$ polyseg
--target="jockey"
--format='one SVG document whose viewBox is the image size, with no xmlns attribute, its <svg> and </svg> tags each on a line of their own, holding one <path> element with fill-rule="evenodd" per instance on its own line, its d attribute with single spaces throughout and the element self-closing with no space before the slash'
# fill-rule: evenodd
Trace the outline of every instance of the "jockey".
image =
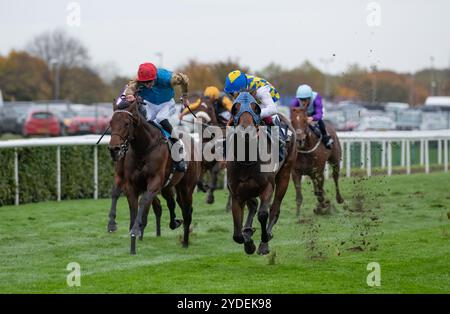
<svg viewBox="0 0 450 314">
<path fill-rule="evenodd" d="M 296 98 L 292 100 L 291 105 L 293 107 L 302 107 L 306 108 L 306 112 L 308 117 L 308 123 L 311 125 L 316 122 L 319 127 L 322 137 L 323 142 L 327 149 L 331 149 L 333 143 L 333 139 L 327 134 L 326 127 L 322 119 L 323 117 L 323 108 L 322 99 L 319 93 L 313 91 L 309 85 L 300 85 L 297 90 L 296 94 Z"/>
<path fill-rule="evenodd" d="M 213 104 L 218 120 L 223 119 L 225 123 L 229 121 L 231 117 L 231 109 L 233 104 L 229 97 L 223 92 L 221 92 L 217 87 L 213 86 L 209 86 L 204 90 L 203 97 L 211 100 Z M 193 111 L 197 109 L 202 103 L 202 99 L 200 98 L 193 103 L 188 106 Z M 179 117 L 180 121 L 189 111 L 189 108 L 184 108 L 182 112 L 180 113 Z"/>
<path fill-rule="evenodd" d="M 183 104 L 185 106 L 189 105 L 188 96 L 188 77 L 182 73 L 174 73 L 162 68 L 157 68 L 151 63 L 144 63 L 139 66 L 137 79 L 129 82 L 123 93 L 127 102 L 133 102 L 136 94 L 142 98 L 145 105 L 147 121 L 155 122 L 162 126 L 171 135 L 170 139 L 173 144 L 180 140 L 172 134 L 173 128 L 168 119 L 176 113 L 174 97 L 174 86 L 181 85 Z M 176 170 L 182 172 L 186 172 L 186 162 L 182 159 L 175 163 Z"/>
<path fill-rule="evenodd" d="M 259 103 L 261 109 L 260 118 L 269 126 L 277 126 L 279 130 L 279 159 L 284 160 L 286 153 L 286 141 L 289 140 L 287 125 L 286 128 L 282 126 L 281 121 L 278 115 L 277 105 L 280 99 L 280 95 L 273 85 L 266 80 L 261 78 L 243 73 L 238 70 L 236 70 L 229 73 L 226 78 L 224 91 L 229 94 L 235 99 L 237 98 L 240 92 L 249 92 Z M 267 131 L 271 132 L 270 129 Z"/>
<path fill-rule="evenodd" d="M 245 74 L 238 70 L 236 70 L 229 73 L 226 79 L 224 91 L 232 96 L 234 100 L 238 96 L 239 92 L 248 91 L 258 101 L 261 108 L 261 117 L 267 125 L 271 125 L 278 126 L 280 130 L 280 135 L 284 141 L 286 138 L 285 130 L 281 125 L 280 117 L 279 119 L 278 115 L 277 105 L 280 98 L 280 95 L 276 89 L 266 80 L 258 77 Z"/>
</svg>

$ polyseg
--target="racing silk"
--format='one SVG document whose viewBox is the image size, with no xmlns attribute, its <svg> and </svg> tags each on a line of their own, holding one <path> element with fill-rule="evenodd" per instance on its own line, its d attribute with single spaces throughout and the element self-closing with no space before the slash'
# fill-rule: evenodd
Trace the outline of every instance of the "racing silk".
<svg viewBox="0 0 450 314">
<path fill-rule="evenodd" d="M 150 89 L 143 86 L 139 89 L 137 93 L 141 97 L 146 101 L 151 103 L 155 105 L 160 105 L 169 101 L 173 98 L 175 94 L 173 88 L 171 84 L 172 72 L 162 68 L 157 68 L 157 78 L 154 85 Z"/>
<path fill-rule="evenodd" d="M 232 102 L 224 92 L 221 92 L 218 99 L 214 100 L 214 101 L 213 105 L 217 115 L 221 114 L 221 113 L 226 111 L 231 112 L 231 109 L 233 104 Z M 191 110 L 191 111 L 195 111 L 201 104 L 202 103 L 201 98 L 199 98 L 193 103 L 192 103 L 188 106 L 189 108 L 184 108 L 183 110 L 183 114 L 187 114 L 190 108 Z"/>
<path fill-rule="evenodd" d="M 313 92 L 313 95 L 307 108 L 306 112 L 308 116 L 312 116 L 314 121 L 322 120 L 323 116 L 323 110 L 322 97 L 317 92 Z M 299 107 L 300 105 L 300 101 L 296 98 L 294 98 L 291 102 L 291 107 Z"/>
<path fill-rule="evenodd" d="M 280 95 L 273 85 L 270 84 L 267 80 L 254 76 L 250 75 L 246 75 L 247 79 L 247 87 L 248 91 L 252 92 L 256 92 L 259 89 L 266 86 L 269 86 L 269 91 L 272 98 L 273 102 L 275 102 L 279 101 L 280 97 Z"/>
</svg>

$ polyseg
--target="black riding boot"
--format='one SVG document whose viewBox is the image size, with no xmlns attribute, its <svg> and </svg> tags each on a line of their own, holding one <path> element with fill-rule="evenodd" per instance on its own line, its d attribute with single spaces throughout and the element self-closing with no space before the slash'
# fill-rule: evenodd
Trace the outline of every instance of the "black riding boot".
<svg viewBox="0 0 450 314">
<path fill-rule="evenodd" d="M 172 144 L 172 145 L 176 143 L 180 139 L 172 137 L 172 133 L 173 129 L 170 123 L 166 118 L 165 120 L 161 121 L 160 124 L 165 130 L 171 134 L 170 138 L 169 138 Z M 183 158 L 179 161 L 174 161 L 175 163 L 175 167 L 176 171 L 183 172 L 185 172 L 187 167 L 185 160 Z M 184 152 L 181 153 L 184 154 Z"/>
<path fill-rule="evenodd" d="M 277 115 L 277 117 L 272 119 L 274 126 L 278 126 L 279 130 L 279 159 L 280 163 L 285 158 L 286 154 L 286 142 L 288 139 L 287 134 L 284 133 L 287 132 L 285 128 L 282 124 L 280 119 Z"/>
<path fill-rule="evenodd" d="M 326 130 L 325 123 L 321 119 L 317 121 L 318 123 L 318 125 L 322 135 L 322 141 L 327 149 L 331 149 L 332 145 L 334 142 L 332 138 L 328 135 Z"/>
</svg>

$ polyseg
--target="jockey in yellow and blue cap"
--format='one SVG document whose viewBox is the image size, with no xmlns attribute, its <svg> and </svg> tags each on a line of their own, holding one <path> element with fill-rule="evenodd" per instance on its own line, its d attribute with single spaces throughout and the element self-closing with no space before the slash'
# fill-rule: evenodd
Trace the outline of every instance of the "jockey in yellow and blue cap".
<svg viewBox="0 0 450 314">
<path fill-rule="evenodd" d="M 246 91 L 251 93 L 259 103 L 261 109 L 261 113 L 260 115 L 266 124 L 271 125 L 280 125 L 278 114 L 277 105 L 280 99 L 280 94 L 273 85 L 266 80 L 258 77 L 246 74 L 238 70 L 236 70 L 229 73 L 226 78 L 224 91 L 229 94 L 234 98 L 236 98 L 240 92 Z"/>
<path fill-rule="evenodd" d="M 278 111 L 277 106 L 280 99 L 280 94 L 273 85 L 266 80 L 259 77 L 246 74 L 238 70 L 236 70 L 229 73 L 226 78 L 224 90 L 227 93 L 232 96 L 233 100 L 237 98 L 240 92 L 249 92 L 258 102 L 261 109 L 260 118 L 269 126 L 279 126 L 279 133 L 281 141 L 280 144 L 280 160 L 285 158 L 285 141 L 289 141 L 288 131 L 287 127 L 282 125 L 281 121 L 278 115 Z"/>
</svg>

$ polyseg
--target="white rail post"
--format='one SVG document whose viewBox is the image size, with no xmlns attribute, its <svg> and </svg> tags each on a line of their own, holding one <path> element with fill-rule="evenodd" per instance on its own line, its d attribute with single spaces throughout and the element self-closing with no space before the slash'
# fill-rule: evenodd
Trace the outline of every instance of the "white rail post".
<svg viewBox="0 0 450 314">
<path fill-rule="evenodd" d="M 420 141 L 420 165 L 423 166 L 424 164 L 424 141 L 422 138 Z"/>
<path fill-rule="evenodd" d="M 56 155 L 56 182 L 57 196 L 57 200 L 58 202 L 61 201 L 61 167 L 60 150 L 60 146 L 57 146 Z"/>
<path fill-rule="evenodd" d="M 351 146 L 351 141 L 347 141 L 346 144 L 346 177 L 350 177 L 351 175 L 351 150 L 350 152 Z"/>
<path fill-rule="evenodd" d="M 19 175 L 18 156 L 18 152 L 17 148 L 15 148 L 14 155 L 14 170 L 15 188 L 15 204 L 16 206 L 19 205 Z"/>
<path fill-rule="evenodd" d="M 447 172 L 448 172 L 448 161 L 449 163 L 448 156 L 448 139 L 446 139 L 448 138 L 444 139 L 444 171 Z"/>
<path fill-rule="evenodd" d="M 367 176 L 370 177 L 371 175 L 371 169 L 372 165 L 371 158 L 371 142 L 369 139 L 367 142 L 367 165 L 366 163 L 367 169 Z"/>
<path fill-rule="evenodd" d="M 429 163 L 429 142 L 430 141 L 426 140 L 424 142 L 425 147 L 424 145 L 425 161 L 425 173 L 429 173 L 430 172 Z"/>
<path fill-rule="evenodd" d="M 97 200 L 98 198 L 98 152 L 97 145 L 95 145 L 94 148 L 94 199 Z"/>
<path fill-rule="evenodd" d="M 410 145 L 410 141 L 408 140 L 407 139 L 405 144 L 406 146 L 406 174 L 410 174 L 411 172 L 411 162 Z"/>
<path fill-rule="evenodd" d="M 406 144 L 405 140 L 402 140 L 401 143 L 401 167 L 405 167 L 405 142 Z"/>
<path fill-rule="evenodd" d="M 382 141 L 381 142 L 381 167 L 384 168 L 386 167 L 386 141 L 384 140 Z"/>
<path fill-rule="evenodd" d="M 439 139 L 437 140 L 438 150 L 438 164 L 441 165 L 442 163 L 442 144 L 441 139 Z"/>
<path fill-rule="evenodd" d="M 346 142 L 344 141 L 341 142 L 342 145 L 341 150 L 342 148 L 341 154 L 341 158 L 339 162 L 340 163 L 339 167 L 340 165 L 340 170 L 342 170 L 344 166 L 344 160 L 345 146 Z"/>
<path fill-rule="evenodd" d="M 388 169 L 387 172 L 388 176 L 391 176 L 392 174 L 392 143 L 393 142 L 389 141 L 387 143 L 387 165 Z"/>
<path fill-rule="evenodd" d="M 360 164 L 361 162 L 360 168 L 363 169 L 365 168 L 366 161 L 364 160 L 366 159 L 365 152 L 365 146 L 366 142 L 365 141 L 361 141 L 360 154 Z"/>
</svg>

